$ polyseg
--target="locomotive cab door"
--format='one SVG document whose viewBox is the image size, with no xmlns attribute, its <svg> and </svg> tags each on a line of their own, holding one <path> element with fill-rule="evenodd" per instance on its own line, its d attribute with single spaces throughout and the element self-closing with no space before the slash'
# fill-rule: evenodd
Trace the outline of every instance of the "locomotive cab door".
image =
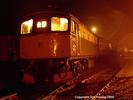
<svg viewBox="0 0 133 100">
<path fill-rule="evenodd" d="M 80 53 L 80 45 L 79 32 L 79 27 L 77 23 L 75 22 L 77 21 L 71 20 L 71 38 L 70 36 L 71 40 L 71 56 L 78 56 Z"/>
</svg>

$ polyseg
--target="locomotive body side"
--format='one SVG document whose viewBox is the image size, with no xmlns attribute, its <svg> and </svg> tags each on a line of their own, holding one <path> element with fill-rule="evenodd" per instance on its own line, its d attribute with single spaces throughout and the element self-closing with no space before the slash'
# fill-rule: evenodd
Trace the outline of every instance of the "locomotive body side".
<svg viewBox="0 0 133 100">
<path fill-rule="evenodd" d="M 94 34 L 87 30 L 87 28 L 83 25 L 79 25 L 81 26 L 80 29 L 80 37 L 81 41 L 80 39 L 81 43 L 81 50 L 80 50 L 82 55 L 92 57 L 96 57 L 97 56 L 97 52 L 98 48 L 97 47 L 97 40 L 98 36 L 97 38 Z"/>
<path fill-rule="evenodd" d="M 86 57 L 95 57 L 97 54 L 97 49 L 98 51 L 97 44 L 97 39 L 98 37 L 96 36 L 87 29 L 84 25 L 84 24 L 79 21 L 76 17 L 72 16 L 71 17 L 71 28 L 70 33 L 72 40 L 71 38 L 71 42 L 74 42 L 70 44 L 72 45 L 71 48 L 73 49 L 73 47 L 75 47 L 75 53 L 73 54 L 76 54 L 73 56 Z M 74 52 L 74 50 L 72 50 L 70 51 L 73 51 Z M 75 30 L 73 28 L 74 26 Z"/>
</svg>

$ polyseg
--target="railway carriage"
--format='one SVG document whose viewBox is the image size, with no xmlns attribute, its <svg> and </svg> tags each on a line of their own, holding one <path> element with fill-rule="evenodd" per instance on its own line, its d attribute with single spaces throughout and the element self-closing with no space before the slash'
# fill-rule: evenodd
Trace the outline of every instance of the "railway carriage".
<svg viewBox="0 0 133 100">
<path fill-rule="evenodd" d="M 36 83 L 40 84 L 49 83 L 59 83 L 66 82 L 66 80 L 69 80 L 82 73 L 89 70 L 89 68 L 94 66 L 94 61 L 98 53 L 98 37 L 92 33 L 86 28 L 84 24 L 80 22 L 77 18 L 70 14 L 64 12 L 54 11 L 47 11 L 45 12 L 39 12 L 32 14 L 29 15 L 25 17 L 21 24 L 21 30 L 19 40 L 19 59 L 21 60 L 21 64 L 25 69 L 25 71 L 33 75 L 36 81 Z"/>
</svg>

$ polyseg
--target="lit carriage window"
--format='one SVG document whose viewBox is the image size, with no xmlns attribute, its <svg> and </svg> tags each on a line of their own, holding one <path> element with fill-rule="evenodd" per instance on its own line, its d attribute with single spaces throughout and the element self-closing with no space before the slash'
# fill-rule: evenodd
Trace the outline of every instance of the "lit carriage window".
<svg viewBox="0 0 133 100">
<path fill-rule="evenodd" d="M 24 21 L 21 25 L 21 34 L 27 34 L 31 33 L 33 26 L 33 19 L 29 19 L 31 20 Z"/>
<path fill-rule="evenodd" d="M 66 18 L 52 17 L 51 20 L 51 31 L 67 31 L 68 29 L 68 19 Z"/>
<path fill-rule="evenodd" d="M 37 24 L 37 28 L 43 28 L 47 27 L 47 21 L 38 21 Z"/>
</svg>

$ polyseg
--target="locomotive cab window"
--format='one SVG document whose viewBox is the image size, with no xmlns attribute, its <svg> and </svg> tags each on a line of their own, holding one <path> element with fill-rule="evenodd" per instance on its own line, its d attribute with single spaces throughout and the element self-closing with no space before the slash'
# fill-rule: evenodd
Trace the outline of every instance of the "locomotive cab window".
<svg viewBox="0 0 133 100">
<path fill-rule="evenodd" d="M 33 24 L 33 19 L 29 19 L 31 20 L 24 21 L 21 25 L 21 34 L 28 34 L 32 32 Z"/>
<path fill-rule="evenodd" d="M 68 29 L 68 19 L 67 18 L 57 17 L 52 17 L 51 20 L 51 31 L 67 31 Z"/>
</svg>

